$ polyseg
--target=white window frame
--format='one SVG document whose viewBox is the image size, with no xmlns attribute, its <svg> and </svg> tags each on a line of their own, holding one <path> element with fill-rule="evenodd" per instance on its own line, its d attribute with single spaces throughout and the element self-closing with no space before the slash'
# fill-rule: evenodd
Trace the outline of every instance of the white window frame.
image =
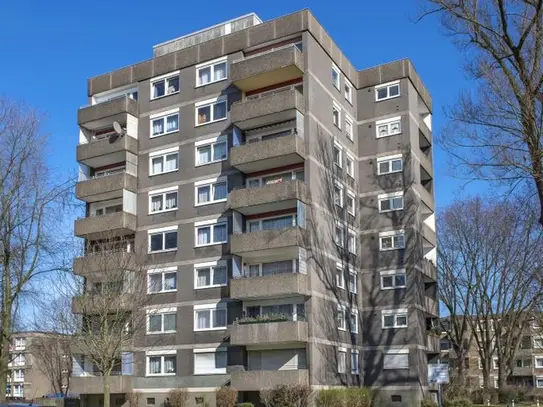
<svg viewBox="0 0 543 407">
<path fill-rule="evenodd" d="M 346 153 L 345 162 L 346 168 L 346 172 L 350 177 L 354 179 L 355 177 L 354 175 L 355 171 L 355 159 L 350 154 Z M 351 169 L 349 169 L 349 160 L 351 163 Z"/>
<path fill-rule="evenodd" d="M 345 275 L 343 267 L 344 266 L 340 263 L 336 263 L 336 286 L 341 289 L 345 289 Z"/>
<path fill-rule="evenodd" d="M 356 375 L 360 374 L 359 373 L 359 363 L 360 365 L 359 356 L 359 351 L 357 350 L 352 349 L 351 352 L 351 374 Z M 356 361 L 356 369 L 353 363 L 353 361 Z"/>
<path fill-rule="evenodd" d="M 347 234 L 347 249 L 348 249 L 350 253 L 356 255 L 357 253 L 357 246 L 358 248 L 356 232 L 352 229 L 349 228 Z"/>
<path fill-rule="evenodd" d="M 179 132 L 180 125 L 179 108 L 175 108 L 177 109 L 173 109 L 154 114 L 149 116 L 150 127 L 150 131 L 149 135 L 150 139 L 161 137 L 170 134 L 174 133 Z M 153 122 L 159 119 L 163 119 L 163 126 L 164 132 L 159 134 L 153 134 Z M 167 131 L 166 126 L 167 128 L 167 119 L 174 116 L 177 116 L 177 124 L 178 126 L 176 130 Z"/>
<path fill-rule="evenodd" d="M 194 264 L 194 289 L 197 290 L 212 288 L 227 286 L 228 284 L 228 265 L 227 261 L 214 261 L 216 262 L 211 262 Z M 222 268 L 222 267 L 226 268 L 226 279 L 225 283 L 221 284 L 212 284 L 205 286 L 197 286 L 198 278 L 198 270 L 209 269 L 210 271 L 210 282 L 214 282 L 214 276 L 215 268 Z"/>
<path fill-rule="evenodd" d="M 199 141 L 195 142 L 195 167 L 199 167 L 224 161 L 228 159 L 228 137 L 225 135 L 224 135 L 213 138 Z M 199 163 L 199 148 L 208 147 L 208 145 L 211 149 L 211 161 L 204 163 Z M 226 144 L 226 157 L 216 160 L 213 159 L 215 146 L 219 144 Z"/>
<path fill-rule="evenodd" d="M 533 347 L 539 349 L 543 348 L 543 336 L 534 336 L 533 339 Z M 542 341 L 540 346 L 537 345 L 537 340 L 541 340 Z"/>
<path fill-rule="evenodd" d="M 534 359 L 534 368 L 539 369 L 543 368 L 543 356 L 535 356 Z M 538 360 L 541 360 L 542 362 L 542 364 L 540 365 L 537 364 Z"/>
<path fill-rule="evenodd" d="M 223 81 L 228 79 L 229 68 L 228 66 L 227 57 L 222 57 L 217 59 L 196 65 L 195 89 L 197 88 L 219 82 Z M 215 66 L 224 63 L 225 65 L 225 77 L 220 79 L 212 79 L 208 82 L 204 83 L 199 83 L 199 71 L 203 69 L 210 68 L 210 77 L 213 78 L 215 77 Z"/>
<path fill-rule="evenodd" d="M 178 250 L 179 244 L 179 240 L 178 225 L 172 226 L 156 229 L 152 229 L 147 231 L 148 239 L 148 253 L 153 254 L 167 252 L 174 251 Z M 165 234 L 169 232 L 173 232 L 174 230 L 177 234 L 177 245 L 175 248 L 165 249 Z M 163 249 L 155 251 L 151 251 L 151 236 L 156 234 L 163 234 L 163 246 L 162 244 Z"/>
<path fill-rule="evenodd" d="M 331 81 L 333 86 L 339 91 L 340 91 L 341 87 L 341 72 L 338 66 L 333 63 L 332 62 L 331 77 Z M 336 73 L 337 75 L 337 83 L 334 81 L 334 77 L 333 73 Z"/>
<path fill-rule="evenodd" d="M 195 238 L 194 243 L 195 247 L 204 247 L 224 244 L 228 242 L 228 218 L 219 218 L 217 219 L 204 221 L 194 222 L 194 230 Z M 210 236 L 211 242 L 204 244 L 198 244 L 198 230 L 202 228 L 210 228 Z M 226 226 L 226 240 L 222 241 L 215 242 L 214 240 L 215 234 L 214 230 L 218 225 L 222 226 Z"/>
<path fill-rule="evenodd" d="M 146 335 L 155 335 L 175 333 L 177 332 L 177 308 L 173 307 L 174 308 L 163 308 L 151 309 L 147 310 L 146 321 Z M 174 315 L 176 320 L 176 330 L 164 330 L 164 315 Z M 150 331 L 150 320 L 151 316 L 159 316 L 160 314 L 161 320 L 161 331 Z"/>
<path fill-rule="evenodd" d="M 355 322 L 354 324 L 350 323 L 351 328 L 350 332 L 356 334 L 360 333 L 359 332 L 359 329 L 358 324 L 359 326 L 358 319 L 358 310 L 356 309 L 351 309 L 350 315 L 351 321 L 352 323 L 352 317 L 355 316 L 354 320 Z"/>
<path fill-rule="evenodd" d="M 25 375 L 24 370 L 25 369 L 15 369 L 13 372 L 13 381 L 16 382 L 24 382 Z"/>
<path fill-rule="evenodd" d="M 16 349 L 24 349 L 26 346 L 26 342 L 25 338 L 21 337 L 17 338 L 15 338 L 14 345 Z"/>
<path fill-rule="evenodd" d="M 228 110 L 228 100 L 227 96 L 221 96 L 216 98 L 206 100 L 195 103 L 195 127 L 198 127 L 225 120 L 227 120 L 229 115 Z M 198 113 L 199 109 L 206 106 L 210 106 L 210 113 L 212 120 L 201 123 L 198 122 Z M 216 119 L 214 118 L 215 114 L 214 115 L 215 105 L 220 103 L 225 103 L 225 112 L 226 114 L 224 118 Z"/>
<path fill-rule="evenodd" d="M 346 136 L 349 140 L 354 141 L 354 126 L 353 121 L 350 117 L 345 114 L 344 116 L 345 128 L 345 132 Z M 350 132 L 348 131 L 349 127 L 350 125 Z"/>
<path fill-rule="evenodd" d="M 344 305 L 338 304 L 337 311 L 336 323 L 338 331 L 347 331 L 347 309 Z M 342 316 L 341 320 L 342 324 L 340 324 L 340 320 L 339 316 L 341 315 Z"/>
<path fill-rule="evenodd" d="M 492 368 L 493 370 L 497 370 L 498 368 L 498 358 L 496 357 L 495 356 L 492 360 Z"/>
<path fill-rule="evenodd" d="M 344 248 L 346 243 L 345 228 L 345 226 L 340 223 L 336 223 L 334 231 L 334 243 L 339 247 Z M 337 240 L 337 233 L 336 233 L 338 228 L 342 230 L 341 235 L 341 240 L 339 243 Z"/>
<path fill-rule="evenodd" d="M 352 269 L 354 268 L 349 267 L 349 281 L 347 281 L 348 289 L 350 293 L 354 294 L 358 294 L 358 276 L 356 270 Z M 351 277 L 354 276 L 354 290 L 353 287 L 351 285 Z"/>
<path fill-rule="evenodd" d="M 347 100 L 349 104 L 353 105 L 353 86 L 345 77 L 344 79 L 344 94 L 345 100 Z"/>
<path fill-rule="evenodd" d="M 396 211 L 400 211 L 404 209 L 404 195 L 403 191 L 398 192 L 383 194 L 378 195 L 378 209 L 379 213 L 384 213 Z M 401 198 L 401 207 L 397 208 L 392 208 L 392 204 L 396 198 Z M 381 204 L 386 201 L 389 201 L 391 209 L 382 209 Z"/>
<path fill-rule="evenodd" d="M 181 89 L 180 70 L 173 72 L 150 79 L 150 100 L 155 100 L 179 93 Z M 177 77 L 178 81 L 178 90 L 174 92 L 168 93 L 167 84 L 169 79 Z M 164 82 L 164 95 L 154 97 L 154 85 L 159 82 Z"/>
<path fill-rule="evenodd" d="M 408 319 L 408 311 L 407 307 L 402 309 L 386 310 L 381 310 L 382 329 L 401 329 L 408 328 L 409 324 Z M 394 316 L 394 325 L 389 327 L 385 326 L 385 316 L 390 316 L 390 315 Z M 405 317 L 406 321 L 406 325 L 398 325 L 398 320 L 397 322 L 398 317 Z"/>
<path fill-rule="evenodd" d="M 168 149 L 162 150 L 149 153 L 149 175 L 150 177 L 174 172 L 178 172 L 180 163 L 179 147 L 175 147 Z M 171 155 L 177 155 L 177 168 L 173 170 L 165 171 L 158 173 L 152 173 L 153 167 L 152 163 L 154 158 L 162 157 L 163 163 L 163 169 L 166 165 L 166 158 Z"/>
<path fill-rule="evenodd" d="M 259 224 L 258 230 L 250 233 L 263 231 L 262 226 L 262 222 L 265 220 L 287 217 L 288 216 L 292 218 L 292 222 L 291 227 L 296 227 L 297 225 L 297 214 L 295 213 L 284 213 L 286 214 L 270 216 L 256 219 L 247 219 L 245 223 L 246 223 L 246 229 L 249 230 L 250 228 L 251 223 L 253 223 L 258 222 Z"/>
<path fill-rule="evenodd" d="M 213 353 L 214 355 L 218 353 L 222 353 L 226 359 L 227 357 L 227 349 L 224 347 L 220 347 L 216 348 L 197 348 L 193 349 L 193 375 L 206 375 L 227 374 L 227 367 L 221 368 L 216 368 L 212 370 L 205 371 L 199 370 L 197 372 L 196 365 L 196 354 L 209 354 Z"/>
<path fill-rule="evenodd" d="M 375 101 L 377 102 L 395 98 L 401 96 L 401 93 L 400 80 L 395 80 L 397 81 L 394 81 L 375 86 Z M 387 96 L 383 98 L 379 98 L 378 95 L 378 90 L 380 90 L 384 88 L 388 89 L 387 90 Z M 398 88 L 398 94 L 396 95 L 390 96 L 390 88 L 391 88 L 395 86 L 399 87 Z"/>
<path fill-rule="evenodd" d="M 194 205 L 195 207 L 209 205 L 221 202 L 226 202 L 228 195 L 228 177 L 226 176 L 216 178 L 199 181 L 194 183 L 195 195 L 195 200 Z M 212 199 L 210 201 L 199 203 L 198 200 L 198 192 L 199 188 L 203 187 L 208 186 L 210 187 L 210 195 Z M 215 184 L 225 183 L 227 192 L 226 197 L 221 199 L 215 199 Z"/>
<path fill-rule="evenodd" d="M 397 154 L 399 155 L 387 156 L 377 158 L 377 175 L 384 175 L 398 173 L 403 171 L 403 158 L 402 154 Z M 401 164 L 401 169 L 399 170 L 392 170 L 392 165 L 393 161 L 397 161 L 399 160 Z M 388 164 L 389 171 L 387 172 L 381 172 L 380 168 L 380 164 L 385 163 L 383 162 L 387 162 Z"/>
<path fill-rule="evenodd" d="M 171 187 L 158 190 L 150 191 L 148 193 L 148 214 L 151 215 L 168 212 L 175 211 L 179 209 L 179 190 L 178 192 L 179 186 L 174 186 L 176 187 Z M 164 209 L 152 212 L 152 198 L 158 196 L 162 196 L 162 206 L 165 208 L 166 196 L 167 195 L 172 193 L 175 192 L 177 197 L 176 199 L 177 205 L 175 208 Z"/>
<path fill-rule="evenodd" d="M 146 376 L 150 377 L 163 376 L 175 376 L 178 370 L 177 357 L 177 350 L 166 350 L 164 351 L 147 351 L 145 356 L 146 362 Z M 161 373 L 150 373 L 150 367 L 149 358 L 152 357 L 161 357 Z M 170 373 L 165 373 L 164 370 L 165 363 L 164 362 L 165 357 L 171 357 L 174 356 L 176 360 L 175 367 L 176 372 Z"/>
<path fill-rule="evenodd" d="M 344 149 L 342 145 L 335 141 L 334 142 L 334 149 L 338 149 L 339 155 L 338 153 L 339 163 L 335 162 L 335 151 L 333 151 L 333 157 L 334 163 L 337 167 L 342 168 L 343 168 L 343 159 Z"/>
<path fill-rule="evenodd" d="M 344 200 L 345 188 L 343 185 L 336 181 L 335 184 L 333 194 L 334 192 L 334 203 L 341 208 L 343 208 L 345 203 Z M 336 201 L 336 188 L 339 189 L 339 203 L 337 202 Z"/>
<path fill-rule="evenodd" d="M 405 248 L 406 243 L 405 238 L 405 232 L 402 228 L 402 230 L 396 230 L 387 232 L 383 232 L 379 233 L 379 247 L 380 251 L 400 250 Z M 403 236 L 403 246 L 399 247 L 394 246 L 395 238 L 397 236 Z M 393 246 L 389 248 L 384 248 L 383 245 L 383 239 L 387 239 L 385 238 L 392 238 L 392 240 Z"/>
<path fill-rule="evenodd" d="M 13 397 L 24 397 L 24 384 L 14 384 L 13 387 Z"/>
<path fill-rule="evenodd" d="M 536 376 L 535 379 L 535 387 L 538 388 L 543 388 L 543 376 Z"/>
<path fill-rule="evenodd" d="M 381 271 L 380 274 L 380 284 L 381 290 L 392 290 L 396 289 L 405 288 L 407 287 L 407 279 L 406 270 L 404 269 L 399 269 L 397 270 L 393 270 Z M 392 277 L 392 281 L 393 285 L 390 287 L 385 287 L 383 283 L 383 277 Z M 403 274 L 405 283 L 404 285 L 396 285 L 396 282 L 395 277 Z"/>
<path fill-rule="evenodd" d="M 333 122 L 334 126 L 341 130 L 342 126 L 341 124 L 342 122 L 342 117 L 341 119 L 342 113 L 342 109 L 340 105 L 337 102 L 333 101 L 332 111 L 333 115 Z M 334 123 L 334 110 L 337 111 L 338 115 L 337 116 L 337 123 Z"/>
<path fill-rule="evenodd" d="M 193 328 L 194 332 L 214 331 L 221 330 L 226 330 L 228 323 L 228 312 L 226 303 L 212 303 L 206 304 L 194 305 L 193 310 Z M 219 309 L 225 311 L 225 321 L 226 323 L 224 327 L 197 328 L 197 315 L 199 311 L 210 311 L 210 326 L 212 325 L 213 319 L 213 314 Z"/>
<path fill-rule="evenodd" d="M 152 269 L 147 271 L 147 294 L 158 294 L 163 293 L 176 292 L 177 290 L 178 278 L 177 267 L 173 266 L 173 267 L 162 268 L 156 269 Z M 156 292 L 150 291 L 150 274 L 161 274 L 161 290 Z M 165 279 L 165 274 L 171 274 L 175 273 L 176 277 L 176 289 L 167 289 L 169 290 L 164 289 Z"/>
<path fill-rule="evenodd" d="M 346 189 L 345 199 L 348 212 L 350 215 L 355 216 L 356 214 L 356 199 L 355 194 L 352 190 Z M 349 200 L 352 200 L 352 205 L 351 210 L 349 207 Z"/>
<path fill-rule="evenodd" d="M 337 349 L 338 357 L 338 361 L 337 370 L 339 374 L 343 374 L 347 373 L 347 349 L 343 347 L 338 347 Z M 344 362 L 342 367 L 340 364 L 341 360 L 341 359 L 342 357 Z"/>
<path fill-rule="evenodd" d="M 479 357 L 478 360 L 478 367 L 481 371 L 483 368 L 482 359 Z"/>
<path fill-rule="evenodd" d="M 401 116 L 396 116 L 398 117 L 394 117 L 377 121 L 375 122 L 376 136 L 377 139 L 381 138 L 392 137 L 390 136 L 400 135 L 402 132 L 402 120 Z M 379 128 L 385 126 L 387 129 L 387 133 L 383 135 L 380 134 Z M 398 131 L 392 131 L 392 125 L 398 124 Z"/>
</svg>

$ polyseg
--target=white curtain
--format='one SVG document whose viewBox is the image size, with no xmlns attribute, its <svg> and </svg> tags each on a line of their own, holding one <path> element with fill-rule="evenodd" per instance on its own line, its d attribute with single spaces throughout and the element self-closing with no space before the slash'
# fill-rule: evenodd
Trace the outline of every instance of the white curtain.
<svg viewBox="0 0 543 407">
<path fill-rule="evenodd" d="M 159 97 L 164 95 L 164 81 L 161 81 L 154 84 L 153 85 L 154 91 L 153 96 L 154 98 Z"/>
<path fill-rule="evenodd" d="M 163 315 L 164 321 L 164 331 L 175 331 L 176 329 L 176 315 L 177 314 L 174 313 L 170 314 L 165 314 Z"/>
<path fill-rule="evenodd" d="M 151 197 L 151 211 L 154 212 L 162 210 L 162 195 L 157 195 L 159 196 L 155 196 Z"/>
<path fill-rule="evenodd" d="M 201 147 L 198 149 L 199 153 L 199 163 L 201 164 L 205 164 L 210 162 L 211 160 L 211 146 L 203 146 L 205 147 Z"/>
<path fill-rule="evenodd" d="M 175 373 L 176 371 L 176 357 L 174 356 L 165 356 L 164 359 L 164 373 Z"/>
<path fill-rule="evenodd" d="M 162 330 L 161 326 L 162 322 L 162 316 L 160 315 L 149 315 L 149 332 L 159 332 Z"/>
<path fill-rule="evenodd" d="M 149 357 L 149 373 L 152 374 L 160 374 L 161 372 L 161 357 L 157 356 L 159 357 Z"/>
<path fill-rule="evenodd" d="M 175 154 L 171 154 L 166 156 L 166 160 L 165 171 L 172 171 L 177 169 L 178 167 L 178 155 L 176 152 Z"/>
<path fill-rule="evenodd" d="M 154 174 L 158 174 L 163 172 L 163 158 L 161 157 L 157 157 L 152 159 L 152 173 Z"/>
<path fill-rule="evenodd" d="M 153 135 L 158 135 L 164 133 L 164 119 L 162 118 L 158 118 L 160 119 L 153 120 Z"/>
<path fill-rule="evenodd" d="M 205 287 L 211 285 L 210 276 L 210 269 L 208 268 L 206 269 L 202 269 L 197 271 L 198 275 L 197 282 L 197 286 L 200 287 Z"/>
<path fill-rule="evenodd" d="M 203 186 L 198 188 L 198 203 L 210 202 L 210 186 Z"/>
<path fill-rule="evenodd" d="M 262 230 L 275 230 L 287 228 L 292 226 L 293 224 L 293 217 L 291 216 L 284 216 L 286 217 L 282 217 L 273 219 L 267 219 L 262 221 Z"/>
<path fill-rule="evenodd" d="M 175 131 L 178 130 L 179 120 L 179 118 L 177 114 L 175 115 L 174 115 L 167 117 L 166 122 L 167 122 L 166 129 L 167 127 L 167 132 Z"/>
<path fill-rule="evenodd" d="M 197 311 L 197 321 L 198 329 L 203 329 L 210 328 L 210 312 L 212 311 L 206 310 L 200 310 L 202 311 Z"/>
<path fill-rule="evenodd" d="M 170 209 L 177 208 L 177 192 L 172 192 L 174 193 L 168 193 L 166 194 L 165 205 L 165 209 Z"/>
<path fill-rule="evenodd" d="M 226 78 L 226 63 L 222 63 L 214 66 L 214 72 L 215 80 L 220 80 Z"/>
<path fill-rule="evenodd" d="M 210 73 L 211 75 L 211 67 L 207 67 L 199 70 L 199 84 L 202 85 L 207 83 L 210 82 L 211 78 Z"/>
<path fill-rule="evenodd" d="M 197 233 L 198 237 L 198 245 L 202 245 L 207 244 L 211 242 L 210 235 L 210 231 L 211 233 L 210 227 L 203 227 L 199 228 Z"/>
<path fill-rule="evenodd" d="M 176 289 L 176 273 L 174 272 L 172 273 L 168 273 L 164 274 L 164 289 L 167 290 L 172 290 Z"/>
<path fill-rule="evenodd" d="M 260 272 L 260 268 L 259 265 L 250 265 L 249 268 L 249 276 L 252 277 L 259 276 Z"/>
</svg>

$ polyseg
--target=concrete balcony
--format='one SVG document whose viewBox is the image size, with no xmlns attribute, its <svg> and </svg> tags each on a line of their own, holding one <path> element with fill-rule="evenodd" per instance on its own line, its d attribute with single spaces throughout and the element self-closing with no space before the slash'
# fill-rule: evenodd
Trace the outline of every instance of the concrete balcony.
<svg viewBox="0 0 543 407">
<path fill-rule="evenodd" d="M 434 212 L 435 208 L 435 200 L 433 194 L 432 194 L 422 185 L 418 183 L 414 183 L 412 186 L 417 195 L 419 196 L 421 200 L 428 209 L 430 212 Z"/>
<path fill-rule="evenodd" d="M 427 224 L 423 223 L 422 224 L 421 232 L 423 239 L 423 246 L 428 249 L 428 248 L 431 249 L 435 247 L 437 243 L 436 232 L 430 228 Z"/>
<path fill-rule="evenodd" d="M 235 324 L 228 327 L 230 335 L 230 344 L 235 345 L 245 346 L 252 345 L 266 345 L 289 344 L 304 342 L 308 342 L 308 323 L 304 321 L 286 321 L 282 322 L 266 322 L 246 324 Z"/>
<path fill-rule="evenodd" d="M 433 134 L 432 132 L 425 123 L 423 119 L 421 118 L 420 117 L 419 124 L 419 128 L 422 133 L 427 140 L 431 143 L 432 143 L 433 139 Z"/>
<path fill-rule="evenodd" d="M 247 259 L 259 257 L 284 255 L 285 257 L 296 256 L 298 247 L 304 247 L 307 238 L 306 231 L 299 227 L 293 227 L 279 230 L 269 230 L 247 233 L 235 234 L 231 236 L 231 253 L 242 256 Z"/>
<path fill-rule="evenodd" d="M 276 298 L 286 297 L 298 295 L 309 295 L 310 290 L 308 277 L 306 274 L 294 273 L 279 273 L 281 274 L 253 277 L 243 277 L 230 280 L 230 297 L 243 300 L 256 299 L 271 297 Z"/>
<path fill-rule="evenodd" d="M 246 92 L 271 86 L 293 80 L 302 77 L 304 72 L 304 64 L 302 52 L 295 45 L 288 45 L 288 46 L 266 52 L 235 61 L 231 64 L 230 74 L 233 84 L 243 91 Z"/>
<path fill-rule="evenodd" d="M 424 259 L 422 265 L 423 272 L 426 277 L 433 281 L 437 281 L 437 269 L 435 265 L 433 263 L 426 259 Z"/>
<path fill-rule="evenodd" d="M 440 347 L 440 337 L 434 335 L 428 334 L 427 335 L 427 352 L 429 353 L 436 354 L 441 352 Z"/>
<path fill-rule="evenodd" d="M 512 376 L 532 376 L 534 375 L 534 371 L 533 367 L 529 366 L 531 367 L 514 367 L 512 372 Z"/>
<path fill-rule="evenodd" d="M 260 171 L 281 167 L 304 162 L 306 151 L 305 143 L 303 139 L 293 134 L 294 135 L 280 137 L 233 147 L 230 152 L 230 165 L 245 173 Z"/>
<path fill-rule="evenodd" d="M 437 316 L 439 315 L 439 310 L 438 303 L 435 299 L 425 296 L 424 298 L 424 302 L 425 312 L 432 315 Z"/>
<path fill-rule="evenodd" d="M 109 137 L 83 144 L 78 144 L 76 153 L 77 161 L 93 168 L 101 167 L 126 161 L 126 152 L 138 155 L 138 140 L 132 137 L 126 135 L 122 137 L 116 136 Z"/>
<path fill-rule="evenodd" d="M 100 294 L 88 294 L 77 296 L 72 298 L 72 313 L 77 314 L 93 315 L 93 313 L 100 314 L 110 310 L 115 313 L 123 311 L 129 312 L 134 311 L 135 304 L 133 295 L 127 294 L 122 294 L 120 293 L 116 296 L 114 296 L 110 293 L 102 297 Z"/>
<path fill-rule="evenodd" d="M 103 382 L 101 376 L 72 376 L 70 380 L 70 391 L 77 394 L 103 394 Z M 111 393 L 128 393 L 132 388 L 132 376 L 120 376 L 112 376 L 109 378 L 110 390 Z"/>
<path fill-rule="evenodd" d="M 296 112 L 305 113 L 305 106 L 304 95 L 296 90 L 291 88 L 274 92 L 266 92 L 257 97 L 253 97 L 232 104 L 230 115 L 232 123 L 239 128 L 243 130 L 262 126 L 273 123 L 290 120 L 296 118 Z"/>
<path fill-rule="evenodd" d="M 254 188 L 243 188 L 232 190 L 228 196 L 228 201 L 230 208 L 239 212 L 245 215 L 250 215 L 260 213 L 264 213 L 292 208 L 296 208 L 297 201 L 308 202 L 309 194 L 308 188 L 306 182 L 293 180 L 294 181 L 280 182 L 276 183 Z"/>
<path fill-rule="evenodd" d="M 95 276 L 96 277 L 105 272 L 117 269 L 124 270 L 130 270 L 136 268 L 135 254 L 121 251 L 117 251 L 115 252 L 110 252 L 94 253 L 84 256 L 75 258 L 73 262 L 73 271 L 75 275 L 78 275 L 86 278 Z"/>
<path fill-rule="evenodd" d="M 244 371 L 231 372 L 231 386 L 239 391 L 259 391 L 266 388 L 272 388 L 279 385 L 291 384 L 304 385 L 309 385 L 309 377 L 308 370 L 304 369 L 298 370 L 266 370 Z"/>
<path fill-rule="evenodd" d="M 136 216 L 133 214 L 121 211 L 116 213 L 99 216 L 84 218 L 76 220 L 74 227 L 76 236 L 88 239 L 93 239 L 108 238 L 130 234 L 134 234 L 136 230 Z"/>
<path fill-rule="evenodd" d="M 123 197 L 123 189 L 136 193 L 137 191 L 137 177 L 126 172 L 119 173 L 91 179 L 79 182 L 76 185 L 76 197 L 79 199 L 89 203 L 114 199 Z"/>
<path fill-rule="evenodd" d="M 421 151 L 418 151 L 416 155 L 420 162 L 420 164 L 428 174 L 433 174 L 433 166 L 431 156 L 428 156 Z"/>
<path fill-rule="evenodd" d="M 81 108 L 78 112 L 78 125 L 79 125 L 89 130 L 94 130 L 111 125 L 115 121 L 126 123 L 127 115 L 138 117 L 138 102 L 128 97 L 123 97 L 101 103 Z"/>
</svg>

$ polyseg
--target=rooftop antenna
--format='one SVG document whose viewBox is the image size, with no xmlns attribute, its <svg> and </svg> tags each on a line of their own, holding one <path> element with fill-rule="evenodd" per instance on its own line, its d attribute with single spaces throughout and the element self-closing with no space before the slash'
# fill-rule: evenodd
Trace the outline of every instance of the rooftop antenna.
<svg viewBox="0 0 543 407">
<path fill-rule="evenodd" d="M 120 136 L 118 137 L 124 137 L 122 136 L 126 135 L 126 129 L 125 129 L 116 121 L 114 121 L 113 124 L 113 128 L 116 134 Z"/>
</svg>

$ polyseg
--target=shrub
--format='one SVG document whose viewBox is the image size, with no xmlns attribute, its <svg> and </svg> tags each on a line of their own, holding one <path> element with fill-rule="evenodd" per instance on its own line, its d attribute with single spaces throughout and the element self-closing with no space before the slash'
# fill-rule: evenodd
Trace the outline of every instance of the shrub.
<svg viewBox="0 0 543 407">
<path fill-rule="evenodd" d="M 237 407 L 254 407 L 254 404 L 250 402 L 245 402 L 237 404 Z"/>
<path fill-rule="evenodd" d="M 455 398 L 444 400 L 443 405 L 445 407 L 471 407 L 474 405 L 473 404 L 469 398 L 465 397 L 455 397 Z"/>
<path fill-rule="evenodd" d="M 345 393 L 346 403 L 346 407 L 370 407 L 372 400 L 372 394 L 370 390 L 365 388 L 358 388 L 352 387 L 354 388 L 349 388 L 343 389 Z"/>
<path fill-rule="evenodd" d="M 438 406 L 434 400 L 431 397 L 427 396 L 423 398 L 423 399 L 421 402 L 421 407 L 438 407 Z"/>
<path fill-rule="evenodd" d="M 361 388 L 356 388 L 351 388 L 329 389 L 319 391 L 315 399 L 316 407 L 335 407 L 339 406 L 348 407 L 368 407 L 371 405 L 372 395 L 369 389 Z"/>
<path fill-rule="evenodd" d="M 167 404 L 170 407 L 188 407 L 188 391 L 182 387 L 178 389 L 173 389 L 169 391 L 166 405 Z"/>
<path fill-rule="evenodd" d="M 216 393 L 216 407 L 235 407 L 236 405 L 238 394 L 237 390 L 231 387 L 221 387 Z"/>
<path fill-rule="evenodd" d="M 281 385 L 270 389 L 265 389 L 260 392 L 260 398 L 262 403 L 267 407 L 308 407 L 311 394 L 311 390 L 309 386 L 299 385 Z"/>
<path fill-rule="evenodd" d="M 344 394 L 343 389 L 327 389 L 319 391 L 315 399 L 315 403 L 317 407 L 334 407 L 343 405 L 344 401 Z"/>
</svg>

